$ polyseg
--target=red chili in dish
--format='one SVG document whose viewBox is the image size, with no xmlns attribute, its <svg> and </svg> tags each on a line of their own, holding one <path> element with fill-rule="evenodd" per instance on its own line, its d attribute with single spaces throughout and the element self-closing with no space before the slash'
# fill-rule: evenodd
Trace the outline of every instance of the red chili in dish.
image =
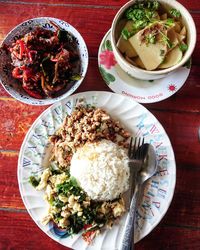
<svg viewBox="0 0 200 250">
<path fill-rule="evenodd" d="M 56 31 L 47 30 L 39 27 L 35 30 L 26 34 L 15 42 L 8 50 L 10 53 L 13 67 L 12 76 L 18 80 L 22 85 L 23 89 L 31 96 L 38 99 L 57 96 L 73 84 L 73 83 L 81 78 L 80 73 L 80 60 L 77 42 L 76 38 L 68 32 L 56 26 Z"/>
</svg>

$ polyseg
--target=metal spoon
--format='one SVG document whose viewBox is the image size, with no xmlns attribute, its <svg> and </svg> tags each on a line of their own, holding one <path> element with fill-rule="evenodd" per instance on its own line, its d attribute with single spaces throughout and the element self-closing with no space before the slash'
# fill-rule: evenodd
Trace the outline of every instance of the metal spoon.
<svg viewBox="0 0 200 250">
<path fill-rule="evenodd" d="M 122 250 L 133 250 L 134 248 L 134 238 L 133 240 L 134 234 L 134 233 L 135 212 L 136 212 L 138 198 L 143 184 L 146 181 L 156 173 L 158 166 L 156 158 L 156 154 L 153 146 L 150 144 L 146 143 L 142 146 L 147 147 L 147 151 L 145 159 L 144 158 L 144 163 L 141 169 L 136 177 L 136 181 L 135 188 L 132 199 L 129 212 L 125 223 L 125 230 L 122 242 L 121 249 Z"/>
</svg>

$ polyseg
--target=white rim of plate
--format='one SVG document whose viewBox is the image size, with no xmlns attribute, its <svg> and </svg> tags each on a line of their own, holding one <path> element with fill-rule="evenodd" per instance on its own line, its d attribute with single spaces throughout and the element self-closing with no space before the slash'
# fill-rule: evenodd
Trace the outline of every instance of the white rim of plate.
<svg viewBox="0 0 200 250">
<path fill-rule="evenodd" d="M 134 240 L 135 243 L 141 240 L 153 230 L 160 222 L 166 213 L 170 205 L 173 198 L 175 188 L 176 180 L 176 164 L 173 149 L 169 138 L 165 130 L 155 116 L 142 105 L 134 101 L 130 98 L 122 95 L 110 92 L 102 91 L 89 91 L 80 93 L 67 97 L 59 102 L 56 103 L 49 107 L 42 113 L 39 116 L 34 122 L 27 133 L 22 144 L 19 155 L 18 160 L 18 168 L 17 172 L 18 182 L 21 197 L 26 208 L 29 214 L 33 220 L 41 230 L 51 238 L 61 244 L 65 246 L 69 247 L 73 247 L 73 242 L 72 246 L 68 246 L 62 242 L 62 239 L 56 238 L 55 235 L 51 234 L 43 227 L 43 229 L 41 225 L 37 219 L 33 215 L 29 208 L 27 203 L 24 197 L 23 192 L 22 171 L 23 167 L 23 156 L 25 147 L 31 133 L 43 116 L 44 117 L 49 113 L 47 112 L 51 111 L 60 105 L 61 107 L 65 103 L 66 105 L 68 100 L 72 100 L 80 98 L 81 99 L 86 96 L 95 96 L 96 98 L 101 97 L 107 99 L 111 98 L 114 96 L 119 99 L 121 98 L 126 99 L 131 102 L 137 107 L 141 109 L 152 119 L 156 122 L 159 127 L 164 135 L 170 152 L 171 161 L 173 166 L 172 177 L 175 177 L 171 181 L 170 191 L 171 191 L 166 204 L 159 219 L 139 238 Z M 95 248 L 91 247 L 85 247 L 85 249 L 93 249 L 97 250 L 96 245 Z M 120 233 L 122 233 L 123 225 L 121 230 L 120 228 Z M 43 200 L 43 195 L 39 198 Z M 101 249 L 108 249 L 106 248 L 98 248 Z M 113 230 L 113 229 L 107 231 L 109 232 Z M 123 217 L 123 223 L 125 222 Z M 77 241 L 81 238 L 79 237 Z M 119 249 L 115 247 L 114 249 Z M 155 132 L 155 128 L 154 129 Z"/>
<path fill-rule="evenodd" d="M 149 81 L 136 79 L 130 76 L 124 71 L 121 68 L 116 61 L 113 53 L 111 43 L 108 48 L 104 50 L 103 48 L 106 41 L 110 40 L 110 34 L 111 30 L 108 31 L 103 38 L 100 44 L 98 52 L 98 66 L 102 77 L 108 86 L 113 92 L 127 96 L 131 98 L 135 101 L 141 103 L 155 103 L 166 99 L 170 97 L 176 93 L 184 84 L 189 76 L 191 64 L 191 59 L 189 60 L 187 65 L 181 67 L 174 72 L 161 79 L 153 80 L 149 79 Z M 108 64 L 107 68 L 101 61 L 101 55 L 106 59 L 106 54 L 102 54 L 105 50 L 110 51 L 110 56 L 115 63 Z"/>
</svg>

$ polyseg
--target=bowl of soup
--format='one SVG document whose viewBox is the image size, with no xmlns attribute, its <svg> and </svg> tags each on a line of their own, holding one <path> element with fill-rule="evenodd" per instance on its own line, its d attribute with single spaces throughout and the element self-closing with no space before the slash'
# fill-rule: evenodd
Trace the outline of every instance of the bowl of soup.
<svg viewBox="0 0 200 250">
<path fill-rule="evenodd" d="M 196 41 L 196 29 L 194 21 L 187 9 L 177 1 L 162 0 L 156 1 L 137 1 L 133 0 L 126 3 L 116 14 L 112 23 L 111 32 L 111 43 L 116 60 L 122 69 L 131 76 L 139 79 L 148 80 L 152 80 L 162 78 L 184 65 L 190 58 L 195 47 Z"/>
</svg>

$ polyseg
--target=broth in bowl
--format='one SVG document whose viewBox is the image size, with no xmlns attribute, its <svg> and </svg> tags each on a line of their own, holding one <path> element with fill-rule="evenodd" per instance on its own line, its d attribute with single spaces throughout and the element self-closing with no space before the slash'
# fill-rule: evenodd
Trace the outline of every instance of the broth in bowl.
<svg viewBox="0 0 200 250">
<path fill-rule="evenodd" d="M 135 66 L 148 71 L 162 70 L 167 69 L 176 65 L 181 61 L 188 48 L 187 39 L 187 29 L 182 19 L 181 11 L 172 7 L 171 8 L 167 8 L 157 1 L 137 1 L 126 10 L 116 29 L 116 35 L 117 47 L 127 62 Z"/>
</svg>

